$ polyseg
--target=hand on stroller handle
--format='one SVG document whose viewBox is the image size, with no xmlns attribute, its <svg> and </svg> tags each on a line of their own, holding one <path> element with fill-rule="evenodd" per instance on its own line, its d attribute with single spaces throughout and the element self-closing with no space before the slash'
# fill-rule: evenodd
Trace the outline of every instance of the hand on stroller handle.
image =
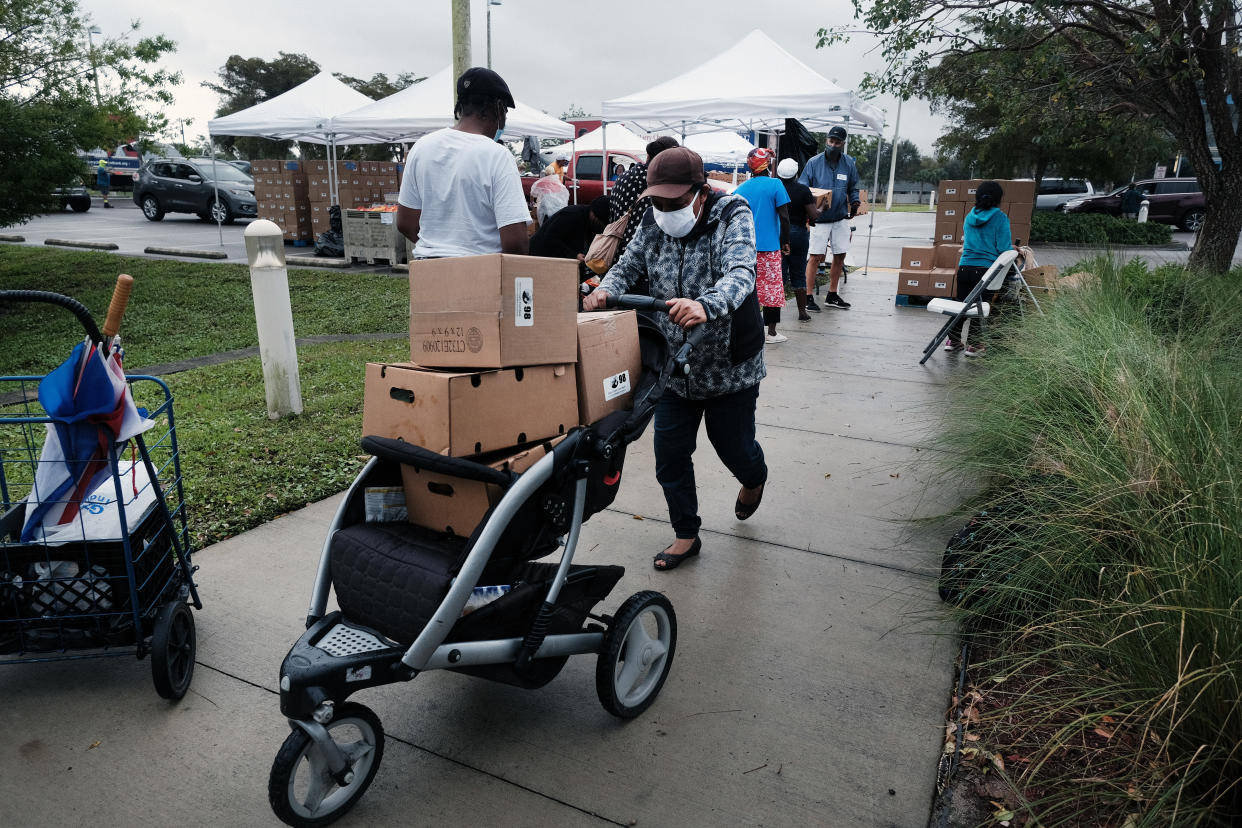
<svg viewBox="0 0 1242 828">
<path fill-rule="evenodd" d="M 670 309 L 670 302 L 645 295 L 633 294 L 625 294 L 615 296 L 605 293 L 603 305 L 604 309 L 617 309 L 669 313 Z M 675 373 L 686 375 L 690 374 L 689 357 L 691 352 L 699 343 L 707 331 L 703 324 L 697 324 L 686 330 L 686 337 L 684 343 L 674 356 L 675 366 Z"/>
</svg>

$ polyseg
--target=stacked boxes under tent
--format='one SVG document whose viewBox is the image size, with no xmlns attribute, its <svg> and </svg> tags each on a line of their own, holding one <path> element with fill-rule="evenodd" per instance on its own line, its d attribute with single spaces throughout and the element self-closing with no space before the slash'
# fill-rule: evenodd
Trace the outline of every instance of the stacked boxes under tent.
<svg viewBox="0 0 1242 828">
<path fill-rule="evenodd" d="M 898 276 L 897 297 L 954 298 L 956 289 L 956 272 L 961 253 L 964 219 L 973 207 L 977 188 L 985 179 L 944 180 L 939 183 L 937 193 L 937 209 L 932 246 L 902 247 L 902 264 Z M 1028 245 L 1035 200 L 1035 183 L 1031 180 L 998 180 L 1004 194 L 999 208 L 1009 216 L 1013 241 Z"/>
<path fill-rule="evenodd" d="M 284 240 L 307 245 L 312 241 L 308 178 L 303 166 L 306 162 L 294 160 L 252 160 L 252 175 L 258 207 L 258 217 L 272 221 L 282 229 Z"/>
</svg>

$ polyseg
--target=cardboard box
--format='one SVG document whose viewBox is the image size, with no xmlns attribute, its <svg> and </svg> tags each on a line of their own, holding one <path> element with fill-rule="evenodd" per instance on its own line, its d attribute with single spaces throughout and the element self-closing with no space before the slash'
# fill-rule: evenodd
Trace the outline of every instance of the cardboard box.
<svg viewBox="0 0 1242 828">
<path fill-rule="evenodd" d="M 410 263 L 410 315 L 411 361 L 420 365 L 445 368 L 498 368 L 522 365 L 574 363 L 577 351 L 576 321 L 578 288 L 578 264 L 575 260 L 495 254 L 480 256 L 417 260 Z"/>
<path fill-rule="evenodd" d="M 933 266 L 935 248 L 924 246 L 916 247 L 903 247 L 901 270 L 930 270 Z"/>
<path fill-rule="evenodd" d="M 945 244 L 936 246 L 933 261 L 933 269 L 939 268 L 942 269 L 947 268 L 956 271 L 960 261 L 962 248 L 960 244 Z"/>
<path fill-rule="evenodd" d="M 960 221 L 950 220 L 936 220 L 933 238 L 934 244 L 938 246 L 944 244 L 959 244 L 962 240 L 962 225 Z"/>
<path fill-rule="evenodd" d="M 438 531 L 447 531 L 460 536 L 469 536 L 481 521 L 489 509 L 499 502 L 504 493 L 500 486 L 455 477 L 402 465 L 401 470 L 407 513 L 407 520 L 411 523 Z M 516 450 L 507 449 L 477 458 L 476 461 L 500 470 L 521 474 L 552 450 L 564 437 L 557 438 Z"/>
<path fill-rule="evenodd" d="M 936 270 L 928 271 L 903 269 L 899 271 L 897 294 L 906 295 L 950 298 L 954 295 L 955 285 L 955 271 Z"/>
<path fill-rule="evenodd" d="M 577 314 L 577 362 L 576 367 L 579 420 L 581 424 L 588 425 L 615 411 L 630 408 L 632 401 L 633 391 L 642 369 L 636 313 L 632 311 L 582 313 Z"/>
<path fill-rule="evenodd" d="M 1019 202 L 1017 203 L 1002 203 L 1001 208 L 1010 219 L 1011 224 L 1025 224 L 1029 225 L 1032 221 L 1034 210 L 1034 204 L 1030 202 Z"/>
<path fill-rule="evenodd" d="M 827 189 L 817 188 L 811 187 L 810 190 L 815 200 L 816 209 L 821 212 L 828 209 L 831 205 L 832 195 L 832 191 Z"/>
<path fill-rule="evenodd" d="M 965 216 L 973 205 L 958 201 L 945 201 L 937 204 L 937 223 L 942 222 L 956 222 L 960 225 Z"/>
<path fill-rule="evenodd" d="M 406 440 L 443 455 L 469 456 L 563 435 L 578 423 L 577 396 L 572 364 L 552 365 L 479 372 L 449 372 L 430 370 L 410 364 L 367 364 L 362 433 Z"/>
<path fill-rule="evenodd" d="M 1042 288 L 1046 289 L 1053 288 L 1056 282 L 1059 278 L 1059 271 L 1057 267 L 1051 265 L 1028 268 L 1022 271 L 1023 279 L 1033 288 Z"/>
<path fill-rule="evenodd" d="M 1036 199 L 1035 181 L 1031 180 L 1007 180 L 1000 182 L 1004 191 L 1004 200 L 1011 203 L 1027 203 L 1033 205 Z"/>
</svg>

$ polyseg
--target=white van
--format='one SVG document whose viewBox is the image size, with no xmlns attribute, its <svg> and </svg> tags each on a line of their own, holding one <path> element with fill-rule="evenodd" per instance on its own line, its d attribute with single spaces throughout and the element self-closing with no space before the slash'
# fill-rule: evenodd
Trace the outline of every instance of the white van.
<svg viewBox="0 0 1242 828">
<path fill-rule="evenodd" d="M 1067 201 L 1094 195 L 1095 191 L 1091 183 L 1083 179 L 1043 178 L 1039 184 L 1035 206 L 1035 210 L 1052 210 L 1061 211 Z"/>
</svg>

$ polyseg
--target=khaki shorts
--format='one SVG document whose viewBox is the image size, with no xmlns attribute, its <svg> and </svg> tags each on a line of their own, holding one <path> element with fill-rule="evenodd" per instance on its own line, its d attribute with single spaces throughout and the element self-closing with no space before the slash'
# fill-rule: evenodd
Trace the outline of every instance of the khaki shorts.
<svg viewBox="0 0 1242 828">
<path fill-rule="evenodd" d="M 818 223 L 810 228 L 810 237 L 808 255 L 824 255 L 829 251 L 834 255 L 846 253 L 850 247 L 851 230 L 848 218 L 829 223 Z"/>
</svg>

